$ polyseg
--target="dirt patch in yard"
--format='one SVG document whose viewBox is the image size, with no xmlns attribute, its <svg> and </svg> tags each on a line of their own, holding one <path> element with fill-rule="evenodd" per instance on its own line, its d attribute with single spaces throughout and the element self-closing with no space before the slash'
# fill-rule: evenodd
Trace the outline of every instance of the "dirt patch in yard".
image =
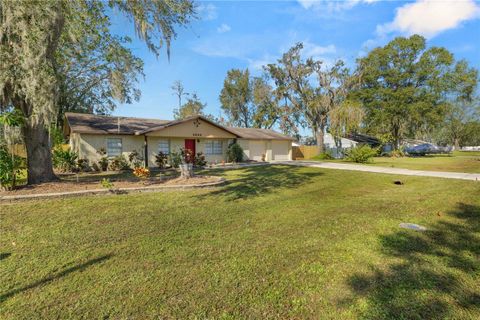
<svg viewBox="0 0 480 320">
<path fill-rule="evenodd" d="M 27 195 L 44 194 L 68 192 L 91 190 L 104 189 L 100 181 L 67 181 L 61 180 L 59 181 L 46 183 L 35 185 L 18 187 L 17 189 L 10 191 L 0 191 L 0 196 L 8 196 Z M 177 186 L 181 187 L 186 185 L 191 186 L 199 186 L 219 182 L 221 178 L 214 176 L 205 176 L 197 175 L 190 179 L 186 179 L 179 177 L 172 177 L 152 178 L 145 180 L 114 180 L 111 182 L 113 185 L 112 189 L 135 188 L 162 186 Z"/>
</svg>

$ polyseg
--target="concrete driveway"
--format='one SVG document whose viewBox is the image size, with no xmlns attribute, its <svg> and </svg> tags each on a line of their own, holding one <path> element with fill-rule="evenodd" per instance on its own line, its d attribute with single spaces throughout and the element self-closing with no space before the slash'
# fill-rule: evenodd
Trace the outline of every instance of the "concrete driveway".
<svg viewBox="0 0 480 320">
<path fill-rule="evenodd" d="M 414 170 L 397 168 L 379 167 L 356 164 L 352 164 L 328 162 L 307 161 L 299 160 L 291 161 L 272 161 L 271 164 L 281 164 L 288 165 L 312 167 L 343 170 L 360 171 L 378 173 L 401 175 L 432 177 L 436 177 L 452 179 L 457 179 L 479 181 L 480 179 L 480 174 L 474 173 L 448 172 L 430 171 Z"/>
</svg>

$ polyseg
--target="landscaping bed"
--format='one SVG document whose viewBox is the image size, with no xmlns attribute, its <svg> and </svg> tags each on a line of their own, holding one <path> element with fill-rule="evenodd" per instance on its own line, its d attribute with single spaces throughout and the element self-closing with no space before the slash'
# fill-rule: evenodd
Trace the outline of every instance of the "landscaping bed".
<svg viewBox="0 0 480 320">
<path fill-rule="evenodd" d="M 91 179 L 86 179 L 82 176 L 80 181 L 72 181 L 71 175 L 60 179 L 59 181 L 46 183 L 36 185 L 22 186 L 10 191 L 0 191 L 0 196 L 14 196 L 25 195 L 46 194 L 72 192 L 103 189 L 108 189 L 115 190 L 129 188 L 147 188 L 151 189 L 151 187 L 171 186 L 198 185 L 207 185 L 221 181 L 219 177 L 211 176 L 197 175 L 189 179 L 185 179 L 174 175 L 168 176 L 153 177 L 145 180 L 132 178 L 128 179 L 121 179 L 119 180 L 113 179 L 109 182 L 113 185 L 108 188 L 103 187 L 99 179 L 93 179 L 89 177 Z"/>
</svg>

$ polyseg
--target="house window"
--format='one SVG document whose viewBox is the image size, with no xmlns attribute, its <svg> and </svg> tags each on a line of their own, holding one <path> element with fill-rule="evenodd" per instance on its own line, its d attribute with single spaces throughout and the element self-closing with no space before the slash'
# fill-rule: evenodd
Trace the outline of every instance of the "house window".
<svg viewBox="0 0 480 320">
<path fill-rule="evenodd" d="M 120 138 L 108 138 L 107 141 L 107 156 L 110 157 L 114 157 L 118 156 L 122 154 L 122 139 Z"/>
<path fill-rule="evenodd" d="M 165 139 L 163 139 L 159 141 L 158 148 L 158 152 L 162 152 L 164 154 L 169 154 L 170 152 L 170 147 L 169 140 Z"/>
<path fill-rule="evenodd" d="M 222 141 L 215 140 L 205 141 L 205 154 L 208 155 L 221 155 L 223 154 Z"/>
</svg>

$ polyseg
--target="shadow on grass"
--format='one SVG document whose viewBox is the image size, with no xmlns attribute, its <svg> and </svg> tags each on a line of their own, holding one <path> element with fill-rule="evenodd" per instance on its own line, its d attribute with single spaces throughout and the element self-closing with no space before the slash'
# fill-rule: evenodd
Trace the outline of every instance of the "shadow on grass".
<svg viewBox="0 0 480 320">
<path fill-rule="evenodd" d="M 10 253 L 0 253 L 0 260 L 3 260 L 7 258 L 12 254 Z"/>
<path fill-rule="evenodd" d="M 109 259 L 114 255 L 112 254 L 107 254 L 87 261 L 84 263 L 73 266 L 53 275 L 51 275 L 37 281 L 25 286 L 15 289 L 9 291 L 0 295 L 0 303 L 14 296 L 19 293 L 41 286 L 50 282 L 64 277 L 73 272 L 82 271 L 91 266 L 100 263 Z"/>
<path fill-rule="evenodd" d="M 200 196 L 201 197 L 212 195 L 222 195 L 231 200 L 241 199 L 250 197 L 259 196 L 263 194 L 273 192 L 280 188 L 292 188 L 307 183 L 313 178 L 323 174 L 318 171 L 305 172 L 303 168 L 290 166 L 269 166 L 262 166 L 246 167 L 241 169 L 239 176 L 229 181 L 226 186 L 217 190 Z M 226 171 L 215 170 L 208 173 L 221 176 L 226 175 Z"/>
<path fill-rule="evenodd" d="M 400 231 L 380 238 L 383 253 L 388 257 L 398 258 L 399 262 L 390 264 L 380 270 L 376 268 L 369 274 L 356 274 L 349 278 L 348 283 L 354 292 L 367 300 L 368 304 L 363 316 L 369 319 L 438 319 L 454 316 L 453 312 L 459 308 L 472 312 L 480 313 L 480 294 L 478 290 L 480 283 L 476 283 L 480 269 L 479 257 L 480 253 L 480 207 L 459 203 L 455 211 L 448 213 L 459 219 L 459 223 L 445 222 L 439 222 L 423 233 L 412 231 Z"/>
</svg>

